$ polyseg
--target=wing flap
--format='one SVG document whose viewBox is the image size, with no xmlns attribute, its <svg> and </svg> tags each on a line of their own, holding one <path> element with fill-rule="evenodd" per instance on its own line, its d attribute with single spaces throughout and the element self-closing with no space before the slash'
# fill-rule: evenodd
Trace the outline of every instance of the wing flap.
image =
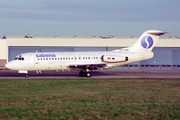
<svg viewBox="0 0 180 120">
<path fill-rule="evenodd" d="M 106 66 L 106 64 L 73 64 L 69 65 L 69 68 L 72 69 L 85 70 L 87 69 L 92 70 L 97 70 L 98 68 L 102 68 Z"/>
</svg>

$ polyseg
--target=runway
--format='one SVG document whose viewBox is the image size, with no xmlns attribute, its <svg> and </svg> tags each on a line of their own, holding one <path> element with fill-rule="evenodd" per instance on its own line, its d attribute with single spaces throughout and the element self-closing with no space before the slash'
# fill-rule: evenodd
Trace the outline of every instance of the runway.
<svg viewBox="0 0 180 120">
<path fill-rule="evenodd" d="M 104 78 L 102 79 L 111 78 L 180 78 L 180 70 L 175 69 L 177 70 L 168 69 L 170 70 L 164 69 L 142 69 L 111 69 L 113 70 L 103 71 L 92 72 L 92 76 L 89 78 Z M 39 74 L 35 73 L 29 73 L 29 78 L 88 78 L 86 77 L 79 77 L 79 73 L 77 72 L 49 72 L 48 74 L 47 70 L 44 74 L 43 72 Z M 2 71 L 4 72 L 0 72 L 0 79 L 10 79 L 25 78 L 25 74 L 22 74 L 14 72 L 8 72 Z"/>
</svg>

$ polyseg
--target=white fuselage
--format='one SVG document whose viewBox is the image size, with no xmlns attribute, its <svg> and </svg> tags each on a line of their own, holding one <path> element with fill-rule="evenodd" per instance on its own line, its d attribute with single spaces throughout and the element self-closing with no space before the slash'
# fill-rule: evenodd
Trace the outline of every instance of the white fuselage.
<svg viewBox="0 0 180 120">
<path fill-rule="evenodd" d="M 31 71 L 50 70 L 70 70 L 72 69 L 77 70 L 73 68 L 71 68 L 68 66 L 75 65 L 73 66 L 80 65 L 99 64 L 107 64 L 100 69 L 106 69 L 115 67 L 131 63 L 144 60 L 149 59 L 153 57 L 153 53 L 151 52 L 144 52 L 140 53 L 140 52 L 118 51 L 111 51 L 103 52 L 105 51 L 101 52 L 47 52 L 31 53 L 27 53 L 21 54 L 21 57 L 24 59 L 17 60 L 19 59 L 11 61 L 6 64 L 6 67 L 14 70 L 18 70 L 27 73 L 26 71 Z M 119 59 L 120 57 L 124 58 L 126 57 L 129 59 L 127 60 L 121 60 L 113 62 L 113 61 L 114 60 L 110 61 L 103 60 L 103 56 L 110 56 L 110 60 L 113 55 L 116 59 Z"/>
</svg>

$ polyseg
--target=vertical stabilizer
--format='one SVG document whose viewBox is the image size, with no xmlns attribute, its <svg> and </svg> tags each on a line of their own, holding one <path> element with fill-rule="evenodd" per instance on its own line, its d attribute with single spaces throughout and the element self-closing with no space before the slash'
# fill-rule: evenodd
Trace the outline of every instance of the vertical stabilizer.
<svg viewBox="0 0 180 120">
<path fill-rule="evenodd" d="M 151 30 L 144 32 L 134 44 L 129 48 L 131 50 L 129 51 L 136 52 L 151 52 L 153 48 L 160 36 L 165 34 L 168 32 L 164 32 L 156 30 Z"/>
</svg>

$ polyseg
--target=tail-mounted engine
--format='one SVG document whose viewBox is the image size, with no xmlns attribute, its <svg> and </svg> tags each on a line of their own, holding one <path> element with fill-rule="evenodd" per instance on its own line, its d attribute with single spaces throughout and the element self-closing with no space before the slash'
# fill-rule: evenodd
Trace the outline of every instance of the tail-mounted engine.
<svg viewBox="0 0 180 120">
<path fill-rule="evenodd" d="M 105 62 L 123 62 L 128 61 L 128 57 L 120 56 L 104 55 L 102 57 L 102 61 Z"/>
</svg>

